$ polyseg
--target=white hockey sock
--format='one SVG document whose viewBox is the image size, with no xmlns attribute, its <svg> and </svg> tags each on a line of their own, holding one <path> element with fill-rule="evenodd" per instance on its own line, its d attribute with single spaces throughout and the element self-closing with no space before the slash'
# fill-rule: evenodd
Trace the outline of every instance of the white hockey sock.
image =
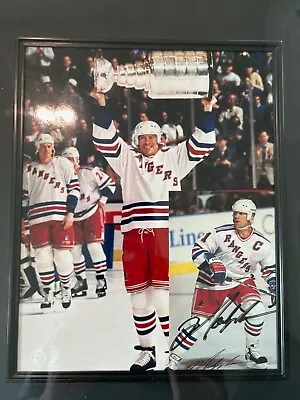
<svg viewBox="0 0 300 400">
<path fill-rule="evenodd" d="M 105 254 L 101 243 L 97 242 L 93 243 L 88 243 L 87 246 L 88 249 L 91 257 L 96 274 L 96 277 L 103 276 L 104 278 L 107 268 L 106 260 L 106 256 Z"/>
<path fill-rule="evenodd" d="M 164 334 L 167 339 L 169 336 L 169 289 L 165 289 L 155 288 L 150 287 L 146 289 L 148 296 L 150 296 L 151 302 L 153 305 L 159 318 L 159 321 Z"/>
<path fill-rule="evenodd" d="M 45 286 L 54 289 L 55 275 L 54 267 L 53 262 L 53 250 L 50 246 L 46 246 L 41 248 L 35 249 L 35 263 L 36 269 L 39 275 L 41 283 Z"/>
<path fill-rule="evenodd" d="M 181 359 L 186 351 L 188 351 L 197 341 L 203 332 L 202 326 L 200 329 L 200 327 L 207 319 L 203 317 L 196 317 L 196 316 L 188 319 L 181 324 L 180 328 L 178 328 L 179 332 L 171 344 L 170 349 L 170 355 L 174 357 L 177 361 Z"/>
<path fill-rule="evenodd" d="M 244 325 L 244 329 L 246 338 L 246 346 L 257 345 L 259 341 L 260 335 L 262 331 L 264 323 L 264 316 L 253 318 L 249 318 L 249 317 L 264 313 L 265 309 L 263 303 L 260 301 L 258 302 L 254 300 L 246 300 L 242 305 L 242 309 L 245 310 L 249 309 L 251 311 L 247 312 L 247 313 Z M 252 309 L 250 309 L 253 304 L 255 304 Z"/>
<path fill-rule="evenodd" d="M 66 288 L 70 288 L 72 275 L 73 275 L 73 259 L 72 255 L 71 250 L 67 249 L 54 249 L 54 260 L 59 276 L 62 286 Z"/>
<path fill-rule="evenodd" d="M 156 327 L 156 315 L 155 311 L 152 306 L 146 293 L 146 291 L 143 291 L 139 293 L 132 293 L 131 298 L 133 309 L 133 317 L 135 326 L 139 339 L 140 345 L 143 347 L 149 347 L 153 346 L 153 333 Z"/>
<path fill-rule="evenodd" d="M 84 256 L 82 252 L 82 245 L 75 245 L 72 249 L 71 251 L 73 259 L 74 271 L 76 276 L 80 276 L 82 279 L 86 279 L 86 267 L 85 260 Z"/>
</svg>

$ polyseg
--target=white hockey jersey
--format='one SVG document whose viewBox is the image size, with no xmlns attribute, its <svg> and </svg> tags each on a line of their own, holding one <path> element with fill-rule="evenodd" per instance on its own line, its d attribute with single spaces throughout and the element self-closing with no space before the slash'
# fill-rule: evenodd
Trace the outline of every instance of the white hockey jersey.
<svg viewBox="0 0 300 400">
<path fill-rule="evenodd" d="M 249 278 L 255 271 L 259 264 L 262 277 L 267 281 L 275 275 L 275 256 L 274 247 L 266 237 L 253 228 L 252 232 L 247 239 L 242 239 L 235 229 L 233 224 L 218 226 L 212 231 L 205 234 L 198 239 L 195 244 L 192 251 L 192 259 L 198 268 L 205 260 L 205 253 L 209 252 L 214 254 L 216 258 L 220 259 L 226 267 L 227 271 L 227 277 L 237 279 Z M 197 281 L 203 283 L 210 285 L 215 284 L 210 277 L 209 272 L 203 267 L 199 269 Z M 219 288 L 222 289 L 225 285 L 229 287 L 233 287 L 238 285 L 238 283 L 225 281 Z M 218 289 L 218 284 L 215 288 Z"/>
<path fill-rule="evenodd" d="M 180 182 L 193 168 L 213 151 L 215 144 L 214 118 L 211 117 L 213 129 L 205 133 L 198 127 L 190 139 L 174 147 L 159 150 L 153 157 L 145 157 L 123 141 L 117 134 L 109 112 L 106 107 L 99 107 L 99 113 L 95 116 L 93 128 L 93 141 L 97 150 L 101 152 L 121 179 L 123 202 L 121 225 L 122 232 L 140 228 L 167 228 L 169 216 L 169 191 L 181 191 Z"/>
<path fill-rule="evenodd" d="M 74 213 L 74 221 L 78 221 L 83 220 L 89 217 L 94 214 L 97 210 L 99 201 L 104 204 L 106 203 L 108 197 L 114 193 L 116 188 L 115 184 L 108 175 L 103 172 L 99 167 L 81 166 L 77 173 L 80 186 L 80 198 Z"/>
<path fill-rule="evenodd" d="M 22 205 L 28 213 L 28 220 L 30 225 L 36 224 L 52 220 L 63 220 L 66 214 L 66 203 L 68 195 L 74 195 L 78 200 L 80 190 L 77 176 L 74 171 L 74 166 L 66 157 L 54 157 L 50 163 L 44 164 L 37 162 L 29 163 L 23 173 L 23 198 Z"/>
</svg>

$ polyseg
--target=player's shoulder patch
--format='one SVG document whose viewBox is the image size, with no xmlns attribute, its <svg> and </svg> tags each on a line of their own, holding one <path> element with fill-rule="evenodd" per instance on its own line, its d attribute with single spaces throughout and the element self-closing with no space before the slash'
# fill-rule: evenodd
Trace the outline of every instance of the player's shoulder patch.
<svg viewBox="0 0 300 400">
<path fill-rule="evenodd" d="M 229 231 L 234 230 L 234 225 L 232 224 L 226 224 L 219 226 L 215 228 L 215 230 L 218 234 L 218 232 Z"/>
<path fill-rule="evenodd" d="M 253 235 L 255 235 L 262 238 L 263 239 L 270 243 L 271 243 L 269 239 L 264 235 L 260 232 L 255 229 L 254 230 Z"/>
</svg>

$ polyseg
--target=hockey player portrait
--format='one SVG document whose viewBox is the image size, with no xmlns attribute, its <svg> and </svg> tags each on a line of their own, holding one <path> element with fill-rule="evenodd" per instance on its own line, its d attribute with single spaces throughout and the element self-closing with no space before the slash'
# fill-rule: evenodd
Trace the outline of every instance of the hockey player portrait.
<svg viewBox="0 0 300 400">
<path fill-rule="evenodd" d="M 261 353 L 259 345 L 261 337 L 264 333 L 264 318 L 269 313 L 262 301 L 261 294 L 266 294 L 269 299 L 269 307 L 274 308 L 276 301 L 276 273 L 274 248 L 267 237 L 255 229 L 253 225 L 257 211 L 256 206 L 251 199 L 239 199 L 232 205 L 232 213 L 233 223 L 219 226 L 202 234 L 192 247 L 192 259 L 196 266 L 198 271 L 191 308 L 191 318 L 185 321 L 179 326 L 177 335 L 171 343 L 168 368 L 170 370 L 185 369 L 183 360 L 188 350 L 193 347 L 197 347 L 197 355 L 201 359 L 201 349 L 209 345 L 209 331 L 217 327 L 227 329 L 236 329 L 237 325 L 232 324 L 237 313 L 232 314 L 231 318 L 226 319 L 225 310 L 228 305 L 235 305 L 243 317 L 236 321 L 244 324 L 245 347 L 244 358 L 247 369 L 268 369 L 268 354 Z M 255 276 L 258 271 L 265 283 L 265 288 L 261 289 L 256 283 Z M 218 341 L 224 345 L 222 338 L 222 333 Z M 199 341 L 200 337 L 208 341 Z"/>
<path fill-rule="evenodd" d="M 139 342 L 135 349 L 139 352 L 137 358 L 130 367 L 131 371 L 143 371 L 156 367 L 156 352 L 153 334 L 158 322 L 167 340 L 169 335 L 169 261 L 168 256 L 169 240 L 168 233 L 169 191 L 181 191 L 180 181 L 199 163 L 212 152 L 215 144 L 215 117 L 212 107 L 213 102 L 202 98 L 203 110 L 199 116 L 196 129 L 191 138 L 175 147 L 164 149 L 160 144 L 161 130 L 158 124 L 151 120 L 138 123 L 135 128 L 133 139 L 135 144 L 134 148 L 125 143 L 117 134 L 110 111 L 106 106 L 105 95 L 94 89 L 90 95 L 98 101 L 99 106 L 94 116 L 93 135 L 94 145 L 106 158 L 112 167 L 121 178 L 123 201 L 121 228 L 123 235 L 123 264 L 125 287 L 131 298 L 133 318 Z"/>
</svg>

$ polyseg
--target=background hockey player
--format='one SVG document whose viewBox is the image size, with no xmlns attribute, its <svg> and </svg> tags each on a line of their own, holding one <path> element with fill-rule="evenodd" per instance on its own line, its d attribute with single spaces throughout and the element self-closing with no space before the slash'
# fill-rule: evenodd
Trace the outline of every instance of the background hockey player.
<svg viewBox="0 0 300 400">
<path fill-rule="evenodd" d="M 54 140 L 50 134 L 42 134 L 36 139 L 35 144 L 38 160 L 29 164 L 24 172 L 23 181 L 23 216 L 28 215 L 30 230 L 30 239 L 35 252 L 36 266 L 44 289 L 45 297 L 40 308 L 50 308 L 55 300 L 53 294 L 55 278 L 54 263 L 61 283 L 61 292 L 62 306 L 67 309 L 71 303 L 71 291 L 70 286 L 73 269 L 73 260 L 70 250 L 73 246 L 74 239 L 73 222 L 73 213 L 78 201 L 79 193 L 79 183 L 72 164 L 64 157 L 54 157 Z M 21 227 L 24 233 L 24 220 Z"/>
<path fill-rule="evenodd" d="M 33 250 L 30 243 L 29 223 L 27 217 L 28 216 L 24 216 L 23 225 L 23 231 L 21 235 L 21 242 L 20 265 L 20 273 L 22 282 L 20 286 L 20 299 L 27 299 L 33 296 L 37 291 L 42 297 L 42 290 L 40 281 L 34 265 L 34 259 Z M 31 157 L 27 155 L 24 155 L 23 160 L 23 170 L 26 170 L 27 166 L 31 161 Z"/>
<path fill-rule="evenodd" d="M 95 269 L 97 282 L 96 289 L 96 293 L 98 297 L 102 297 L 106 295 L 107 285 L 105 274 L 107 269 L 106 258 L 102 245 L 104 241 L 104 228 L 105 216 L 104 205 L 106 204 L 108 197 L 114 193 L 116 188 L 114 183 L 109 176 L 104 173 L 99 167 L 94 167 L 86 165 L 79 166 L 79 151 L 74 147 L 68 147 L 61 154 L 72 162 L 77 173 L 80 186 L 80 199 L 74 213 L 74 229 L 75 241 L 72 251 L 75 275 L 77 280 L 72 291 L 72 296 L 86 296 L 88 287 L 86 276 L 86 268 L 85 259 L 82 250 L 83 243 L 87 243 L 87 247 Z"/>
<path fill-rule="evenodd" d="M 169 247 L 168 228 L 168 211 L 169 191 L 180 191 L 180 181 L 205 157 L 209 155 L 214 148 L 215 142 L 215 117 L 212 111 L 212 105 L 208 100 L 203 100 L 203 104 L 207 112 L 203 112 L 194 134 L 189 140 L 171 148 L 164 149 L 160 144 L 161 130 L 157 123 L 150 121 L 141 122 L 135 127 L 133 140 L 135 148 L 128 146 L 117 134 L 110 112 L 106 106 L 104 94 L 93 90 L 90 95 L 98 100 L 99 106 L 95 112 L 93 130 L 93 139 L 96 149 L 102 153 L 114 170 L 121 178 L 123 201 L 121 228 L 123 235 L 123 253 L 122 257 L 126 289 L 131 296 L 134 323 L 139 339 L 139 345 L 134 348 L 140 351 L 136 360 L 131 367 L 131 371 L 143 371 L 156 366 L 156 358 L 154 342 L 152 336 L 156 326 L 157 317 L 165 336 L 169 337 L 169 279 L 168 272 L 169 268 L 168 251 Z"/>
<path fill-rule="evenodd" d="M 258 347 L 260 335 L 263 329 L 265 308 L 262 302 L 259 290 L 256 285 L 253 275 L 258 265 L 260 265 L 261 273 L 267 284 L 271 297 L 272 303 L 275 304 L 276 282 L 274 248 L 268 239 L 252 227 L 253 222 L 256 212 L 256 206 L 251 200 L 242 199 L 233 204 L 233 223 L 217 227 L 212 231 L 206 233 L 196 241 L 192 251 L 192 258 L 199 271 L 192 303 L 191 315 L 200 317 L 198 323 L 192 318 L 182 325 L 180 331 L 170 346 L 169 369 L 178 369 L 178 365 L 183 356 L 196 342 L 203 332 L 199 326 L 213 317 L 223 304 L 226 298 L 230 298 L 235 305 L 241 305 L 242 310 L 250 310 L 246 315 L 244 329 L 246 340 L 245 358 L 249 368 L 266 369 L 268 361 L 266 357 L 261 355 Z M 254 315 L 261 315 L 254 318 L 248 318 Z"/>
</svg>

